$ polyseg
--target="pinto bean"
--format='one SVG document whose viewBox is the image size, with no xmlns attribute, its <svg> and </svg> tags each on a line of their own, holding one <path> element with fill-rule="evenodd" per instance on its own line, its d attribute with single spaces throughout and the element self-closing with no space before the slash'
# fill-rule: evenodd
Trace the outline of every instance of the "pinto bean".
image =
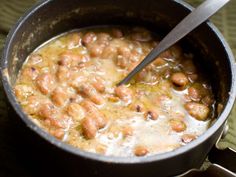
<svg viewBox="0 0 236 177">
<path fill-rule="evenodd" d="M 201 100 L 203 104 L 207 106 L 211 106 L 214 102 L 214 99 L 210 96 L 208 95 L 206 96 Z"/>
<path fill-rule="evenodd" d="M 89 61 L 89 57 L 85 55 L 77 54 L 76 54 L 71 51 L 67 51 L 62 53 L 59 55 L 59 62 L 58 64 L 62 66 L 73 67 L 73 66 L 77 66 L 82 63 L 88 62 Z"/>
<path fill-rule="evenodd" d="M 98 94 L 96 90 L 92 85 L 88 84 L 84 84 L 80 85 L 77 89 L 79 92 L 80 93 L 87 97 L 88 98 L 96 104 L 100 105 L 104 103 L 104 99 L 99 93 Z"/>
<path fill-rule="evenodd" d="M 132 98 L 132 94 L 133 94 L 131 89 L 126 87 L 127 86 L 122 85 L 120 86 L 115 88 L 115 94 L 122 100 L 126 102 L 129 102 Z"/>
<path fill-rule="evenodd" d="M 127 68 L 129 64 L 128 60 L 122 56 L 119 55 L 117 58 L 116 63 L 116 65 L 123 69 Z"/>
<path fill-rule="evenodd" d="M 101 57 L 104 59 L 113 59 L 117 58 L 117 48 L 113 46 L 109 45 L 110 46 L 106 46 L 103 51 Z"/>
<path fill-rule="evenodd" d="M 87 139 L 91 139 L 95 137 L 98 130 L 98 129 L 95 122 L 94 121 L 91 117 L 87 117 L 83 119 L 81 123 L 82 129 L 84 135 Z"/>
<path fill-rule="evenodd" d="M 55 85 L 55 80 L 52 74 L 48 73 L 44 73 L 46 74 L 42 74 L 37 77 L 36 82 L 38 88 L 42 93 L 46 95 L 48 94 L 54 89 Z"/>
<path fill-rule="evenodd" d="M 79 104 L 75 103 L 72 103 L 67 107 L 67 111 L 68 115 L 72 117 L 73 119 L 78 121 L 83 119 L 85 116 L 85 112 L 83 108 Z"/>
<path fill-rule="evenodd" d="M 81 105 L 85 110 L 86 112 L 87 110 L 87 116 L 91 117 L 95 122 L 96 125 L 99 129 L 105 127 L 108 122 L 108 121 L 104 114 L 101 113 L 92 102 L 85 100 L 87 101 L 83 101 L 81 104 Z"/>
<path fill-rule="evenodd" d="M 97 76 L 95 76 L 95 80 L 96 81 L 92 82 L 93 87 L 99 92 L 102 93 L 104 92 L 106 88 L 105 87 L 104 81 L 101 77 Z"/>
<path fill-rule="evenodd" d="M 51 98 L 54 104 L 58 106 L 61 106 L 66 105 L 64 104 L 68 101 L 69 97 L 68 93 L 63 88 L 59 87 L 55 89 L 52 94 Z"/>
<path fill-rule="evenodd" d="M 70 38 L 68 43 L 68 47 L 71 48 L 77 47 L 81 45 L 82 40 L 80 34 L 78 33 L 74 33 L 70 35 Z"/>
<path fill-rule="evenodd" d="M 97 43 L 90 45 L 88 48 L 89 52 L 91 57 L 100 57 L 102 54 L 105 47 L 103 44 L 95 44 Z"/>
<path fill-rule="evenodd" d="M 27 99 L 27 103 L 24 107 L 24 111 L 26 112 L 30 115 L 37 115 L 39 112 L 39 108 L 40 110 L 41 105 L 46 104 L 48 104 L 49 101 L 46 99 L 38 96 L 32 95 L 33 96 L 29 96 Z"/>
<path fill-rule="evenodd" d="M 92 32 L 89 32 L 85 34 L 82 39 L 82 44 L 86 46 L 91 43 L 95 41 L 97 38 L 96 34 Z"/>
<path fill-rule="evenodd" d="M 31 66 L 34 65 L 38 64 L 43 61 L 43 57 L 39 54 L 34 54 L 30 55 L 28 60 L 27 65 Z"/>
<path fill-rule="evenodd" d="M 210 109 L 206 106 L 203 104 L 192 102 L 187 103 L 185 104 L 185 108 L 191 116 L 192 116 L 198 120 L 203 121 L 207 119 L 210 112 Z"/>
<path fill-rule="evenodd" d="M 149 151 L 148 151 L 147 147 L 143 146 L 137 146 L 136 148 L 135 146 L 134 153 L 136 156 L 143 156 L 147 155 Z"/>
<path fill-rule="evenodd" d="M 179 73 L 175 73 L 171 76 L 171 80 L 174 85 L 179 87 L 183 87 L 187 85 L 188 83 L 188 79 L 184 73 L 178 72 Z"/>
<path fill-rule="evenodd" d="M 185 131 L 187 127 L 185 123 L 183 123 L 185 122 L 179 119 L 171 119 L 169 122 L 171 127 L 173 131 L 180 132 Z"/>
<path fill-rule="evenodd" d="M 45 104 L 40 105 L 40 108 L 38 113 L 40 117 L 44 119 L 50 119 L 48 120 L 53 119 L 54 119 L 54 117 L 58 116 L 58 111 L 55 106 L 51 103 L 50 102 Z"/>
<path fill-rule="evenodd" d="M 163 58 L 159 57 L 152 63 L 157 66 L 162 66 L 167 64 L 167 63 Z"/>
<path fill-rule="evenodd" d="M 131 51 L 128 46 L 122 46 L 118 48 L 118 55 L 120 55 L 127 60 L 129 60 L 129 59 L 131 55 Z"/>
<path fill-rule="evenodd" d="M 26 82 L 31 82 L 37 78 L 39 74 L 39 72 L 36 68 L 32 67 L 28 67 L 24 68 L 21 72 L 21 77 L 22 81 L 28 83 Z"/>
<path fill-rule="evenodd" d="M 181 139 L 183 143 L 187 143 L 185 144 L 189 143 L 195 139 L 196 139 L 196 136 L 192 134 L 185 134 L 183 135 L 182 135 Z"/>
<path fill-rule="evenodd" d="M 64 82 L 69 80 L 70 76 L 70 71 L 68 67 L 63 66 L 59 66 L 56 74 L 57 80 L 60 82 Z"/>
<path fill-rule="evenodd" d="M 126 137 L 134 135 L 133 134 L 133 128 L 129 126 L 125 126 L 122 130 L 123 136 Z"/>
<path fill-rule="evenodd" d="M 145 113 L 145 117 L 148 119 L 157 120 L 158 118 L 158 113 L 154 110 L 150 110 Z"/>
<path fill-rule="evenodd" d="M 110 35 L 107 33 L 99 33 L 97 36 L 97 40 L 98 44 L 108 45 L 110 40 L 112 39 Z"/>
<path fill-rule="evenodd" d="M 14 89 L 15 94 L 18 100 L 22 101 L 33 94 L 34 92 L 33 88 L 31 86 L 25 85 L 17 85 Z"/>
<path fill-rule="evenodd" d="M 123 37 L 123 33 L 120 29 L 114 28 L 116 29 L 112 29 L 112 35 L 116 38 L 122 38 Z"/>
<path fill-rule="evenodd" d="M 60 140 L 63 139 L 64 135 L 65 135 L 65 131 L 63 129 L 59 128 L 60 129 L 55 129 L 49 130 L 49 133 L 56 138 Z"/>
<path fill-rule="evenodd" d="M 201 100 L 202 96 L 198 89 L 194 87 L 189 87 L 188 90 L 188 94 L 190 98 L 194 101 L 199 102 Z"/>
</svg>

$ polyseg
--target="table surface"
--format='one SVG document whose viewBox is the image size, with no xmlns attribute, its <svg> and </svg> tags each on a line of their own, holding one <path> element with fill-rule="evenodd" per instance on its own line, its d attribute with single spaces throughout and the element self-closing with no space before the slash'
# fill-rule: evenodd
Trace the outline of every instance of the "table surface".
<svg viewBox="0 0 236 177">
<path fill-rule="evenodd" d="M 27 177 L 40 176 L 39 173 L 37 175 L 31 168 L 33 163 L 40 164 L 44 162 L 35 162 L 29 157 L 36 152 L 32 152 L 20 139 L 19 135 L 24 136 L 24 135 L 19 134 L 17 127 L 20 125 L 15 120 L 16 116 L 7 106 L 6 101 L 4 97 L 2 88 L 0 85 L 0 177 Z M 37 0 L 25 0 L 21 1 L 17 0 L 0 0 L 0 54 L 4 41 L 5 37 L 10 28 L 26 9 L 28 9 Z M 229 4 L 216 15 L 212 19 L 215 25 L 220 29 L 222 33 L 228 41 L 236 57 L 236 0 L 232 0 Z M 223 147 L 227 147 L 229 146 L 236 149 L 236 108 L 235 106 L 229 118 L 229 124 L 230 128 L 229 132 L 224 140 L 219 144 Z M 185 0 L 194 5 L 196 5 L 203 0 Z M 42 164 L 42 170 L 44 165 Z"/>
</svg>

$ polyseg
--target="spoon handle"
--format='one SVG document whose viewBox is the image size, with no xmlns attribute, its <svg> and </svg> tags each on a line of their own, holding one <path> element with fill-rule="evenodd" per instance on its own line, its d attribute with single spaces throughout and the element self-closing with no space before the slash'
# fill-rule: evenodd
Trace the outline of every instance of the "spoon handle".
<svg viewBox="0 0 236 177">
<path fill-rule="evenodd" d="M 207 0 L 204 2 L 187 16 L 161 41 L 158 46 L 153 49 L 137 67 L 129 73 L 129 75 L 121 81 L 118 85 L 126 84 L 131 80 L 134 75 L 140 71 L 149 64 L 156 59 L 159 55 L 177 42 L 188 34 L 214 14 L 227 3 L 231 0 Z"/>
</svg>

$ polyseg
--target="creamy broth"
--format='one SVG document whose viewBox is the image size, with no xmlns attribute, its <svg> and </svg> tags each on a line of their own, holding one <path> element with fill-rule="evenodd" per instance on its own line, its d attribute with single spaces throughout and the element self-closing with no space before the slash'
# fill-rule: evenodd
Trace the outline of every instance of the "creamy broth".
<svg viewBox="0 0 236 177">
<path fill-rule="evenodd" d="M 206 131 L 213 116 L 215 100 L 209 83 L 204 75 L 195 65 L 193 61 L 193 54 L 186 54 L 177 44 L 165 52 L 136 76 L 129 85 L 115 86 L 118 82 L 128 74 L 158 43 L 157 37 L 144 28 L 120 28 L 111 28 L 91 29 L 70 32 L 59 36 L 41 46 L 28 57 L 19 74 L 15 89 L 15 94 L 23 109 L 33 121 L 49 133 L 62 141 L 86 151 L 107 155 L 120 156 L 142 156 L 156 154 L 171 151 L 192 141 Z"/>
</svg>

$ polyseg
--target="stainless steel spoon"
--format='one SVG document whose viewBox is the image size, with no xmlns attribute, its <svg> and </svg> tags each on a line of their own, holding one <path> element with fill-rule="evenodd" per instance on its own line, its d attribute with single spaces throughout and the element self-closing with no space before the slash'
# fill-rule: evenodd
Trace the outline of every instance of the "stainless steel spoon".
<svg viewBox="0 0 236 177">
<path fill-rule="evenodd" d="M 133 76 L 139 72 L 145 67 L 156 59 L 159 55 L 177 42 L 188 34 L 214 14 L 227 3 L 231 0 L 207 0 L 204 2 L 198 7 L 194 10 L 177 25 L 164 39 L 160 42 L 158 46 L 153 49 L 144 59 L 141 63 L 124 78 L 118 85 L 126 84 L 131 80 Z"/>
</svg>

